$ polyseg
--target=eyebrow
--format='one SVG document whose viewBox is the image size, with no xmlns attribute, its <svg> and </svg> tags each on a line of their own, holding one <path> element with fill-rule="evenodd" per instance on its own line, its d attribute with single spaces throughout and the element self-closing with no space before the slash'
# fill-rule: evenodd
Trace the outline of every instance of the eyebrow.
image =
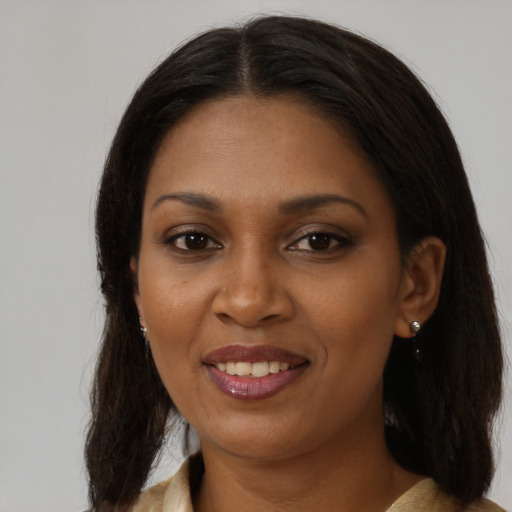
<svg viewBox="0 0 512 512">
<path fill-rule="evenodd" d="M 317 194 L 313 195 L 302 196 L 285 201 L 279 207 L 279 211 L 284 214 L 304 213 L 327 205 L 334 202 L 351 206 L 365 217 L 369 216 L 363 206 L 353 199 L 335 194 Z M 219 202 L 212 198 L 206 195 L 197 193 L 176 193 L 162 195 L 152 204 L 151 211 L 152 211 L 165 201 L 179 201 L 187 205 L 216 213 L 222 212 L 222 208 Z"/>
<path fill-rule="evenodd" d="M 317 195 L 309 195 L 291 199 L 282 203 L 279 209 L 281 213 L 287 214 L 302 213 L 319 208 L 334 202 L 350 206 L 354 208 L 365 217 L 369 217 L 367 213 L 360 203 L 350 198 L 349 198 L 335 194 L 319 194 Z"/>
<path fill-rule="evenodd" d="M 165 194 L 158 198 L 152 205 L 151 210 L 152 211 L 162 203 L 169 200 L 172 201 L 179 201 L 187 205 L 213 212 L 220 212 L 222 209 L 219 203 L 215 200 L 203 194 L 191 193 L 178 193 L 174 194 Z"/>
</svg>

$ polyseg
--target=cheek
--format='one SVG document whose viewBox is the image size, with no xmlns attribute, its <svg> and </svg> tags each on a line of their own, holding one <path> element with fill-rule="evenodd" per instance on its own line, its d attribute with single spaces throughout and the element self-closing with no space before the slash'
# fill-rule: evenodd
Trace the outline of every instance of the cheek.
<svg viewBox="0 0 512 512">
<path fill-rule="evenodd" d="M 193 384 L 194 371 L 200 369 L 200 361 L 199 348 L 197 344 L 198 334 L 207 311 L 206 298 L 209 290 L 197 283 L 176 279 L 177 273 L 164 268 L 157 268 L 153 267 L 140 273 L 139 282 L 140 300 L 148 332 L 152 354 L 159 374 L 166 388 L 173 399 L 180 394 L 180 389 L 189 389 Z"/>
<path fill-rule="evenodd" d="M 392 329 L 398 309 L 399 269 L 390 264 L 388 266 L 380 260 L 374 264 L 362 262 L 332 273 L 329 279 L 324 280 L 323 286 L 307 286 L 307 293 L 303 299 L 314 309 L 316 317 L 321 318 L 324 325 L 337 324 L 342 331 L 350 326 L 362 332 L 367 331 L 380 331 Z"/>
<path fill-rule="evenodd" d="M 341 371 L 354 376 L 371 374 L 380 377 L 392 342 L 395 323 L 398 312 L 398 286 L 399 272 L 393 269 L 392 264 L 385 272 L 372 270 L 371 266 L 363 265 L 361 272 L 354 268 L 352 272 L 346 272 L 331 280 L 327 289 L 314 291 L 307 296 L 307 302 L 310 306 L 306 322 L 315 328 L 315 336 L 322 345 L 326 364 L 333 373 Z M 316 289 L 309 287 L 309 291 Z"/>
<path fill-rule="evenodd" d="M 186 333 L 197 326 L 200 317 L 204 315 L 205 303 L 205 296 L 209 293 L 204 283 L 182 278 L 179 272 L 165 260 L 152 265 L 142 266 L 139 276 L 139 289 L 142 308 L 149 332 L 155 341 L 166 341 L 172 334 L 172 338 L 178 342 L 187 339 Z"/>
</svg>

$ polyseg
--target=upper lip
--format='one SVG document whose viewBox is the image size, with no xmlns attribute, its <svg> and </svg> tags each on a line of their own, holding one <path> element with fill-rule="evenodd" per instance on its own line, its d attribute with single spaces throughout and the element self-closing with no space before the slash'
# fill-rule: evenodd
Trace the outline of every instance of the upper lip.
<svg viewBox="0 0 512 512">
<path fill-rule="evenodd" d="M 242 361 L 253 363 L 264 361 L 276 361 L 288 363 L 295 366 L 307 362 L 307 359 L 300 355 L 280 347 L 269 345 L 253 345 L 233 344 L 216 349 L 208 353 L 204 358 L 204 363 L 213 365 L 221 363 Z"/>
</svg>

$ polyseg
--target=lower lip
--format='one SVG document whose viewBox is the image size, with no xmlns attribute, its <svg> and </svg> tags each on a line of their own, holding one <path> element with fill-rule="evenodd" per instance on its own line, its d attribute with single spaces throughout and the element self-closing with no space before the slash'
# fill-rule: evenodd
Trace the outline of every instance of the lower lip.
<svg viewBox="0 0 512 512">
<path fill-rule="evenodd" d="M 308 364 L 303 364 L 294 368 L 265 376 L 254 378 L 237 376 L 228 374 L 219 370 L 214 365 L 207 365 L 206 367 L 211 379 L 220 391 L 233 398 L 241 400 L 259 400 L 269 398 L 275 395 L 293 383 L 303 372 L 306 368 Z"/>
</svg>

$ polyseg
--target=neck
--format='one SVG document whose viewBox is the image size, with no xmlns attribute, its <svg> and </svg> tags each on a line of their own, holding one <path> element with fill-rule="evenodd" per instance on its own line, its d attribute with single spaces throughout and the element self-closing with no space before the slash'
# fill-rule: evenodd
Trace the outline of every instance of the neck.
<svg viewBox="0 0 512 512">
<path fill-rule="evenodd" d="M 203 452 L 205 472 L 198 494 L 195 498 L 194 509 L 198 512 L 266 512 L 274 510 L 299 512 L 312 510 L 373 512 L 384 511 L 402 494 L 422 478 L 412 474 L 399 467 L 387 450 L 383 433 L 372 435 L 367 432 L 356 432 L 361 442 L 355 442 L 354 436 L 344 436 L 304 453 L 276 460 L 263 460 L 242 458 L 223 451 L 203 440 Z"/>
</svg>

